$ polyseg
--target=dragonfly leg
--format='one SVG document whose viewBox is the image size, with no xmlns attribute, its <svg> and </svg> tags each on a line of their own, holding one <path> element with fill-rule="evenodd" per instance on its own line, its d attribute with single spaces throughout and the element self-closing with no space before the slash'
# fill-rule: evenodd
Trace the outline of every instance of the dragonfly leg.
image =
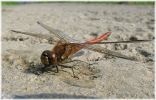
<svg viewBox="0 0 156 100">
<path fill-rule="evenodd" d="M 58 73 L 59 71 L 58 66 L 56 65 L 45 65 L 41 70 L 42 73 L 49 71 L 54 71 L 52 72 Z M 55 71 L 51 69 L 56 68 L 56 70 Z"/>
<path fill-rule="evenodd" d="M 60 72 L 59 71 L 58 66 L 57 65 L 53 65 L 56 67 L 56 73 Z"/>
</svg>

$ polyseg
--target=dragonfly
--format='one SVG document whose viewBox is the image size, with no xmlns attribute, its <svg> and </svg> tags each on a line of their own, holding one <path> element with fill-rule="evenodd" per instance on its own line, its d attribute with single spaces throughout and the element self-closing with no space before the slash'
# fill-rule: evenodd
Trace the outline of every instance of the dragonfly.
<svg viewBox="0 0 156 100">
<path fill-rule="evenodd" d="M 86 49 L 101 53 L 106 54 L 120 58 L 137 61 L 138 59 L 135 57 L 131 56 L 127 56 L 117 52 L 107 49 L 95 44 L 107 44 L 124 43 L 133 43 L 148 42 L 153 40 L 142 40 L 124 41 L 119 41 L 107 42 L 103 42 L 103 40 L 106 40 L 111 34 L 111 32 L 107 32 L 93 39 L 87 40 L 87 41 L 82 43 L 79 41 L 68 36 L 63 32 L 62 31 L 57 29 L 53 29 L 53 28 L 49 26 L 44 24 L 44 23 L 37 21 L 38 24 L 59 39 L 60 40 L 56 40 L 52 35 L 31 33 L 27 32 L 25 32 L 14 30 L 10 30 L 13 32 L 28 35 L 43 39 L 45 39 L 49 41 L 52 41 L 57 42 L 57 43 L 52 50 L 47 50 L 43 51 L 40 57 L 42 64 L 44 65 L 43 70 L 44 71 L 47 67 L 56 68 L 56 73 L 60 72 L 58 66 L 62 66 L 64 67 L 71 68 L 72 70 L 73 75 L 71 75 L 75 78 L 79 78 L 75 75 L 74 71 L 73 66 L 66 66 L 63 64 L 73 62 L 79 60 L 72 60 L 72 59 L 74 56 L 73 55 L 82 49 Z"/>
</svg>

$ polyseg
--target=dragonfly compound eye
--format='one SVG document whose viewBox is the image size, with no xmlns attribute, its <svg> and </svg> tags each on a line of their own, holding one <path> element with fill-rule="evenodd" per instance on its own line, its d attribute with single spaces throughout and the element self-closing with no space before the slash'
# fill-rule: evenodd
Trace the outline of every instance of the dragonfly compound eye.
<svg viewBox="0 0 156 100">
<path fill-rule="evenodd" d="M 41 56 L 41 60 L 42 64 L 47 65 L 51 65 L 52 63 L 52 55 L 51 51 L 47 50 L 46 50 L 42 52 Z"/>
</svg>

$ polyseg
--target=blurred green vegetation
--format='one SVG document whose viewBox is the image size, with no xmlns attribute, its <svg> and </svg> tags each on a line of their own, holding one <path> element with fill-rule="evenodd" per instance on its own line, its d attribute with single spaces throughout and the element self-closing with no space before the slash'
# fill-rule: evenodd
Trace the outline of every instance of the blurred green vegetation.
<svg viewBox="0 0 156 100">
<path fill-rule="evenodd" d="M 2 6 L 9 5 L 18 5 L 20 3 L 18 2 L 2 2 Z"/>
<path fill-rule="evenodd" d="M 41 2 L 31 2 L 33 1 L 29 2 L 25 2 L 19 1 L 20 2 L 13 1 L 15 2 L 11 2 L 7 1 L 9 2 L 5 1 L 7 2 L 2 2 L 2 6 L 10 6 L 15 5 L 26 4 L 35 3 L 33 4 L 37 3 L 41 4 L 42 3 L 80 3 L 93 4 L 93 3 L 96 4 L 120 4 L 135 5 L 153 5 L 156 3 L 153 1 L 137 1 L 133 2 L 129 1 L 125 2 L 113 1 L 109 2 L 111 1 L 98 1 L 100 2 L 94 1 L 91 2 L 87 1 L 54 1 L 50 2 L 45 0 L 44 2 L 44 0 Z"/>
</svg>

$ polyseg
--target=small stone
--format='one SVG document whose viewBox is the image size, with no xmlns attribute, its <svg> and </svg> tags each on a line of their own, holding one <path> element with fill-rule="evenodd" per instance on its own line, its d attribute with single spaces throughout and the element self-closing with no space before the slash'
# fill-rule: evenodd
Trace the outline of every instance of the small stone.
<svg viewBox="0 0 156 100">
<path fill-rule="evenodd" d="M 133 36 L 132 36 L 128 39 L 132 41 L 138 40 L 138 38 Z"/>
<path fill-rule="evenodd" d="M 122 44 L 115 44 L 114 47 L 115 50 L 123 50 L 127 49 L 128 46 L 126 44 L 122 45 L 124 44 L 120 45 Z"/>
<path fill-rule="evenodd" d="M 24 39 L 23 38 L 19 38 L 19 41 L 24 41 Z"/>
<path fill-rule="evenodd" d="M 93 32 L 89 35 L 96 37 L 98 36 L 98 33 L 97 32 Z"/>
</svg>

